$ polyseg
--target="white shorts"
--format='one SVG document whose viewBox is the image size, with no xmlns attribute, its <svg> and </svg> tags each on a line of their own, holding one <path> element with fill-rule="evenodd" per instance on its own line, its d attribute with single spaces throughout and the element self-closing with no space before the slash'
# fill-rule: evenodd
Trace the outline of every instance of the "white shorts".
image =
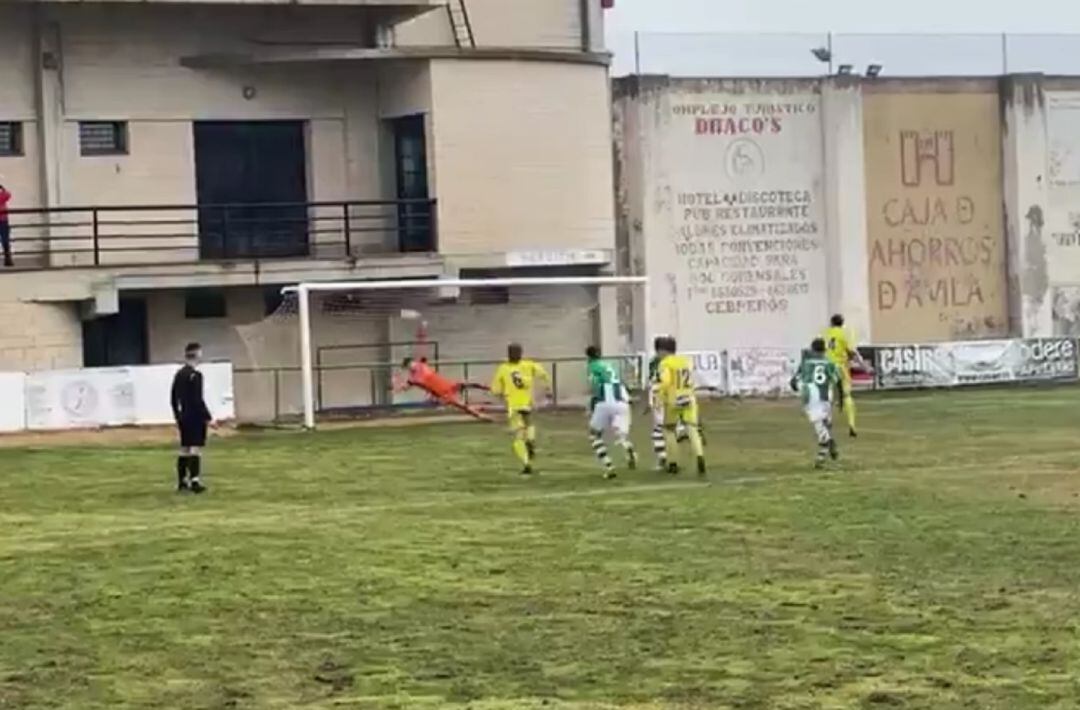
<svg viewBox="0 0 1080 710">
<path fill-rule="evenodd" d="M 831 403 L 827 401 L 818 401 L 809 403 L 804 407 L 804 411 L 807 417 L 812 423 L 823 422 L 827 422 L 831 419 L 832 411 Z"/>
<path fill-rule="evenodd" d="M 590 420 L 589 427 L 591 431 L 604 433 L 609 431 L 624 436 L 629 434 L 631 427 L 631 410 L 628 402 L 602 402 L 597 404 L 593 410 Z"/>
</svg>

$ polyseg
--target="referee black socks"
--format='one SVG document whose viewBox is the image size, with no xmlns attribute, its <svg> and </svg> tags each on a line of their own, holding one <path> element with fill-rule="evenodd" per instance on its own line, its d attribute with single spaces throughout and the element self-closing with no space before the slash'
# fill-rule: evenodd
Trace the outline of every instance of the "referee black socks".
<svg viewBox="0 0 1080 710">
<path fill-rule="evenodd" d="M 178 488 L 185 488 L 187 485 L 187 480 L 188 458 L 187 456 L 182 455 L 177 457 L 177 484 Z"/>
</svg>

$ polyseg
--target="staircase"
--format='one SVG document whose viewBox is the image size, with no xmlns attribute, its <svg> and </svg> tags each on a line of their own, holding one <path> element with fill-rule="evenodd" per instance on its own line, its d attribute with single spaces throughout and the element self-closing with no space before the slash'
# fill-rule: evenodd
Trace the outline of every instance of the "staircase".
<svg viewBox="0 0 1080 710">
<path fill-rule="evenodd" d="M 456 44 L 459 49 L 471 49 L 477 47 L 465 0 L 448 0 L 446 5 L 450 23 Z"/>
</svg>

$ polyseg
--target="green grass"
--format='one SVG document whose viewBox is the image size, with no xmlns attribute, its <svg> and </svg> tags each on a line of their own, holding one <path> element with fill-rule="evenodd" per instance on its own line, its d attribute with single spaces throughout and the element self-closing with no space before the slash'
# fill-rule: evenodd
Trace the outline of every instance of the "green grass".
<svg viewBox="0 0 1080 710">
<path fill-rule="evenodd" d="M 502 427 L 448 424 L 413 428 L 250 434 L 214 442 L 208 461 L 210 494 L 201 498 L 175 496 L 169 447 L 16 449 L 0 453 L 0 708 L 827 708 L 1077 708 L 1080 696 L 1080 481 L 1076 480 L 1080 388 L 918 394 L 860 399 L 863 435 L 856 443 L 841 437 L 844 460 L 826 475 L 812 471 L 813 434 L 794 404 L 721 403 L 707 409 L 713 485 L 640 471 L 610 483 L 601 479 L 577 414 L 542 418 L 543 473 L 537 480 L 519 480 Z"/>
</svg>

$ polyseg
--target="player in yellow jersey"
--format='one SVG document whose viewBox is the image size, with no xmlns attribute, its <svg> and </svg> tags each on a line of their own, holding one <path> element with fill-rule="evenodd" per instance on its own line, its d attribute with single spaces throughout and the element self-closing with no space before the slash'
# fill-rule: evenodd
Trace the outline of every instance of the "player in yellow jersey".
<svg viewBox="0 0 1080 710">
<path fill-rule="evenodd" d="M 676 475 L 679 471 L 679 465 L 675 460 L 678 443 L 676 432 L 680 425 L 684 425 L 696 459 L 698 475 L 704 477 L 706 473 L 703 441 L 700 428 L 699 411 L 693 379 L 693 365 L 690 359 L 677 353 L 677 344 L 674 338 L 665 337 L 658 353 L 660 360 L 658 368 L 659 396 L 664 409 L 664 434 L 667 447 L 671 457 L 668 464 L 668 472 Z"/>
<path fill-rule="evenodd" d="M 857 436 L 856 423 L 856 411 L 852 391 L 851 361 L 862 362 L 853 340 L 844 326 L 844 317 L 838 314 L 831 317 L 831 324 L 824 334 L 828 359 L 837 366 L 841 374 L 837 399 L 846 416 L 851 438 Z"/>
<path fill-rule="evenodd" d="M 513 450 L 523 466 L 522 475 L 531 475 L 533 471 L 533 463 L 536 453 L 536 429 L 533 419 L 535 404 L 534 388 L 537 380 L 541 380 L 549 393 L 551 384 L 550 377 L 544 368 L 533 360 L 524 359 L 522 346 L 516 343 L 508 345 L 508 359 L 497 369 L 491 385 L 491 393 L 505 398 L 510 427 L 514 435 Z"/>
</svg>

